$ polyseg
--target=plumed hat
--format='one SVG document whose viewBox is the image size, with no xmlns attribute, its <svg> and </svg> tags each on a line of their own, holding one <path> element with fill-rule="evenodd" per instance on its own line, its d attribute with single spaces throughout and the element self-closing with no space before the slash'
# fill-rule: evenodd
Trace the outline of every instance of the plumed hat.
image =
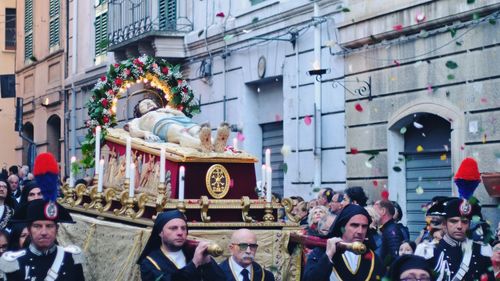
<svg viewBox="0 0 500 281">
<path fill-rule="evenodd" d="M 34 173 L 35 179 L 42 192 L 43 196 L 45 200 L 55 202 L 57 198 L 58 189 L 59 183 L 59 170 L 57 161 L 51 153 L 42 153 L 36 157 L 34 164 Z"/>
<path fill-rule="evenodd" d="M 443 202 L 443 215 L 445 218 L 458 217 L 465 217 L 471 220 L 475 216 L 481 217 L 481 209 L 480 205 L 476 202 L 472 203 L 467 200 L 468 199 L 452 197 L 450 200 Z"/>
<path fill-rule="evenodd" d="M 481 180 L 477 162 L 472 158 L 465 158 L 462 162 L 454 178 L 454 181 L 458 188 L 459 193 L 460 197 L 467 199 L 471 197 Z"/>
</svg>

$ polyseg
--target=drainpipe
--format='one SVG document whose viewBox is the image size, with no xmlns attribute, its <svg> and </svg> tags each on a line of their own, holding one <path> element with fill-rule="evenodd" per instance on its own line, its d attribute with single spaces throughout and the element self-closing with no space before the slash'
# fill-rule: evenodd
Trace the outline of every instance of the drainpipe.
<svg viewBox="0 0 500 281">
<path fill-rule="evenodd" d="M 73 0 L 73 20 L 72 25 L 73 33 L 72 40 L 73 38 L 72 55 L 72 74 L 71 97 L 71 113 L 70 117 L 71 135 L 71 156 L 76 156 L 76 91 L 74 83 L 76 77 L 77 69 L 77 46 L 78 40 L 77 42 L 78 35 L 77 37 L 78 23 L 78 0 Z"/>
<path fill-rule="evenodd" d="M 322 133 L 321 118 L 321 81 L 315 78 L 314 83 L 315 94 L 314 99 L 314 151 L 313 149 L 314 156 L 314 166 L 315 170 L 314 177 L 314 187 L 316 188 L 321 186 L 322 171 L 321 158 L 322 151 L 321 150 L 322 145 L 321 142 Z M 321 69 L 321 24 L 316 24 L 314 28 L 314 55 L 315 61 Z M 314 17 L 317 18 L 319 17 L 319 6 L 318 1 L 314 1 Z"/>
<path fill-rule="evenodd" d="M 299 89 L 300 81 L 300 74 L 299 51 L 299 42 L 298 37 L 295 44 L 295 53 L 297 73 L 296 74 L 296 82 L 295 80 L 296 88 L 296 142 L 296 155 L 297 175 L 296 173 L 297 178 L 297 182 L 300 182 L 300 157 L 299 153 L 300 135 L 299 136 L 300 128 L 300 120 L 299 122 L 300 116 L 300 87 Z"/>
</svg>

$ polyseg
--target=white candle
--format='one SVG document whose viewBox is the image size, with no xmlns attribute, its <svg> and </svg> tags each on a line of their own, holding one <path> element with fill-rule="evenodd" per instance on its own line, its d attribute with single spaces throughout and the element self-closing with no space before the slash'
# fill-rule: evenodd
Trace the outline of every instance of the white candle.
<svg viewBox="0 0 500 281">
<path fill-rule="evenodd" d="M 126 145 L 126 178 L 130 178 L 130 173 L 131 155 L 131 137 L 129 136 L 127 136 Z"/>
<path fill-rule="evenodd" d="M 269 149 L 266 149 L 265 154 L 265 163 L 266 167 L 271 167 L 271 149 L 267 148 Z"/>
<path fill-rule="evenodd" d="M 238 149 L 238 140 L 237 138 L 233 138 L 233 148 L 236 152 Z"/>
<path fill-rule="evenodd" d="M 261 195 L 263 198 L 265 190 L 264 189 L 266 185 L 266 166 L 267 165 L 263 164 L 261 170 L 261 193 L 262 191 Z"/>
<path fill-rule="evenodd" d="M 103 175 L 104 159 L 102 159 L 99 161 L 98 176 L 98 183 L 97 192 L 102 192 L 103 190 Z"/>
<path fill-rule="evenodd" d="M 99 173 L 98 169 L 100 157 L 100 145 L 101 127 L 99 126 L 97 126 L 95 132 L 96 132 L 95 141 L 95 173 L 97 174 Z"/>
<path fill-rule="evenodd" d="M 75 181 L 73 172 L 73 168 L 74 164 L 76 161 L 76 157 L 74 156 L 71 157 L 70 172 L 69 183 L 69 187 L 72 188 L 74 187 Z"/>
<path fill-rule="evenodd" d="M 164 183 L 165 181 L 165 148 L 161 148 L 160 153 L 160 183 Z"/>
<path fill-rule="evenodd" d="M 129 193 L 129 197 L 134 197 L 135 193 L 135 164 L 133 163 L 131 164 L 130 165 L 130 176 Z"/>
<path fill-rule="evenodd" d="M 180 201 L 184 201 L 184 189 L 185 179 L 184 181 L 185 175 L 185 168 L 184 166 L 180 166 L 179 171 L 179 194 L 178 198 Z"/>
<path fill-rule="evenodd" d="M 270 204 L 272 197 L 272 168 L 270 167 L 266 167 L 267 174 L 267 178 L 266 183 L 267 184 L 266 189 L 266 202 L 269 202 Z"/>
</svg>

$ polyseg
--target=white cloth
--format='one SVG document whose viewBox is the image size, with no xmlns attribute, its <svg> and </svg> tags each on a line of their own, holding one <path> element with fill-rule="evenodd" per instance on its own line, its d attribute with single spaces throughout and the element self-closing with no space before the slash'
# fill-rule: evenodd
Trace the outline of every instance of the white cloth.
<svg viewBox="0 0 500 281">
<path fill-rule="evenodd" d="M 186 266 L 186 258 L 182 250 L 178 250 L 180 251 L 172 252 L 166 252 L 167 257 L 171 259 L 178 268 L 178 269 L 182 268 Z"/>
<path fill-rule="evenodd" d="M 0 218 L 2 218 L 5 211 L 5 205 L 1 205 L 0 208 Z"/>
<path fill-rule="evenodd" d="M 235 278 L 239 281 L 243 281 L 243 276 L 241 273 L 241 272 L 244 268 L 237 263 L 232 256 L 229 259 L 229 261 L 230 267 Z M 249 277 L 248 275 L 249 280 L 253 280 L 251 279 L 252 273 L 252 265 L 250 265 L 245 268 L 248 270 Z"/>
<path fill-rule="evenodd" d="M 347 251 L 343 254 L 343 256 L 346 260 L 350 269 L 353 271 L 351 272 L 356 272 L 358 269 L 358 263 L 361 256 L 351 252 Z M 330 281 L 342 281 L 342 280 L 337 278 L 337 274 L 332 270 L 332 272 L 330 276 Z"/>
</svg>

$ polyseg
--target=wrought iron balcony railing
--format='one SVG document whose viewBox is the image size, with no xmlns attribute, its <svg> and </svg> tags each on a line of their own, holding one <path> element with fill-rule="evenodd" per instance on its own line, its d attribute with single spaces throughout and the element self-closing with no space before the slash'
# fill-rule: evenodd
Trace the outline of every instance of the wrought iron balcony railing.
<svg viewBox="0 0 500 281">
<path fill-rule="evenodd" d="M 111 48 L 116 45 L 132 41 L 137 38 L 154 32 L 155 35 L 181 33 L 186 33 L 193 30 L 192 18 L 187 17 L 187 2 L 193 2 L 188 0 L 109 0 L 108 5 L 108 12 L 109 16 L 108 27 L 108 43 Z"/>
</svg>

